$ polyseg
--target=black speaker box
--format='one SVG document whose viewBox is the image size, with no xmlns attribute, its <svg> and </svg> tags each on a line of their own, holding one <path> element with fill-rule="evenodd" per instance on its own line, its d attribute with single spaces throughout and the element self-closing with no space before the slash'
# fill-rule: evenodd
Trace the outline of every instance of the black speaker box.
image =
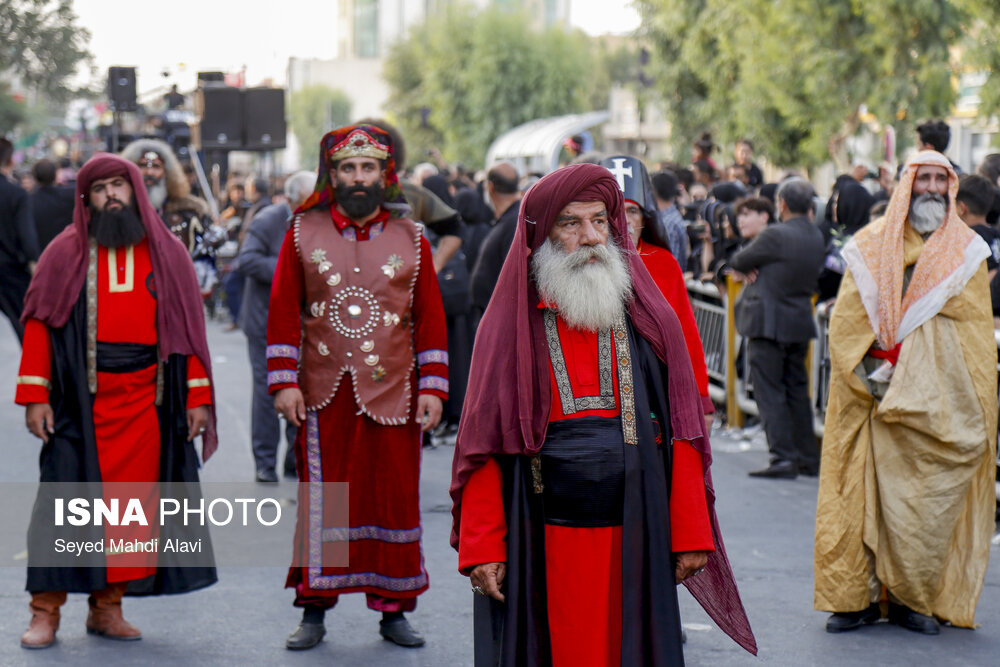
<svg viewBox="0 0 1000 667">
<path fill-rule="evenodd" d="M 136 67 L 109 67 L 108 74 L 108 95 L 115 111 L 136 111 L 138 107 L 136 93 Z"/>
<path fill-rule="evenodd" d="M 200 118 L 200 123 L 193 128 L 192 143 L 202 149 L 239 150 L 243 148 L 243 126 L 244 104 L 243 90 L 231 87 L 206 87 L 197 91 L 195 112 Z"/>
<path fill-rule="evenodd" d="M 224 85 L 225 77 L 224 73 L 221 71 L 203 71 L 197 73 L 197 78 L 199 86 L 204 84 L 215 85 Z"/>
<path fill-rule="evenodd" d="M 286 142 L 285 93 L 284 89 L 264 88 L 250 88 L 245 90 L 244 108 L 245 116 L 245 150 L 270 150 L 284 148 Z"/>
</svg>

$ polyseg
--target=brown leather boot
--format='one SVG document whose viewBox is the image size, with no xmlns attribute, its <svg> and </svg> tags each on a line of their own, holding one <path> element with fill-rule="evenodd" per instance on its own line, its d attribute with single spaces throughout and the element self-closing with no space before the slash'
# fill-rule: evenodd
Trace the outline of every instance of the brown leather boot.
<svg viewBox="0 0 1000 667">
<path fill-rule="evenodd" d="M 21 647 L 29 649 L 40 649 L 50 647 L 55 641 L 55 634 L 58 629 L 60 620 L 60 606 L 66 602 L 67 592 L 46 591 L 32 593 L 32 599 L 29 605 L 32 612 L 32 618 L 28 628 L 21 638 Z"/>
<path fill-rule="evenodd" d="M 86 624 L 87 632 L 111 639 L 127 641 L 141 639 L 141 631 L 126 621 L 122 614 L 121 600 L 127 586 L 125 582 L 110 584 L 106 589 L 93 592 L 89 599 L 90 608 Z"/>
</svg>

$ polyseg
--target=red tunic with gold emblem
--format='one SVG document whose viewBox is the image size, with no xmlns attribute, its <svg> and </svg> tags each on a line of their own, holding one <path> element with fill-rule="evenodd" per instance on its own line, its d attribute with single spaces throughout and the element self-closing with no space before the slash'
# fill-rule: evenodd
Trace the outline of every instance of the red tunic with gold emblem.
<svg viewBox="0 0 1000 667">
<path fill-rule="evenodd" d="M 428 241 L 420 237 L 410 313 L 395 313 L 399 321 L 381 321 L 383 326 L 410 326 L 413 349 L 393 352 L 416 356 L 401 363 L 386 363 L 386 350 L 369 370 L 363 364 L 367 341 L 358 337 L 352 359 L 334 357 L 334 346 L 323 346 L 320 358 L 328 360 L 328 369 L 348 364 L 375 374 L 380 366 L 408 373 L 410 390 L 409 418 L 397 426 L 376 422 L 358 404 L 350 373 L 341 375 L 332 400 L 315 410 L 310 410 L 295 444 L 300 482 L 349 482 L 349 526 L 328 525 L 310 510 L 310 502 L 300 503 L 295 542 L 295 557 L 285 586 L 296 588 L 296 604 L 332 605 L 341 593 L 366 592 L 370 608 L 386 611 L 408 611 L 415 607 L 416 597 L 429 586 L 420 548 L 419 474 L 421 451 L 420 425 L 415 420 L 417 396 L 424 393 L 447 399 L 447 346 L 444 313 Z M 322 270 L 325 257 L 312 256 L 312 248 L 297 249 L 293 224 L 280 252 L 272 288 L 268 325 L 269 392 L 300 386 L 300 376 L 310 372 L 309 366 L 300 367 L 300 348 L 303 338 L 303 317 L 313 313 L 307 300 L 306 271 Z M 403 225 L 383 209 L 377 217 L 361 228 L 332 208 L 330 230 L 355 243 L 376 243 L 388 225 Z M 349 565 L 345 567 L 297 566 L 309 558 L 307 542 L 312 528 L 325 539 L 348 540 Z M 343 274 L 344 267 L 331 267 L 323 275 Z"/>
<path fill-rule="evenodd" d="M 551 651 L 554 665 L 594 666 L 615 665 L 620 663 L 622 610 L 622 527 L 580 528 L 545 524 L 546 584 Z M 503 506 L 502 478 L 499 464 L 491 458 L 487 464 L 473 473 L 463 492 L 462 526 L 459 547 L 459 569 L 466 574 L 478 564 L 506 561 L 506 524 Z M 670 497 L 671 547 L 673 552 L 714 551 L 700 454 L 687 441 L 673 441 Z M 572 329 L 558 318 L 558 335 L 574 398 L 599 394 L 599 349 L 597 333 Z M 613 348 L 612 361 L 615 408 L 574 412 L 568 418 L 564 413 L 555 375 L 550 361 L 550 383 L 552 394 L 550 421 L 588 417 L 616 417 L 620 416 L 617 353 Z"/>
<path fill-rule="evenodd" d="M 94 428 L 102 482 L 125 482 L 154 483 L 159 481 L 160 433 L 155 404 L 157 365 L 153 365 L 137 371 L 122 373 L 97 372 L 97 389 L 93 404 Z M 98 247 L 97 268 L 97 342 L 157 345 L 155 290 L 148 241 L 144 239 L 135 246 L 116 249 Z M 52 345 L 47 327 L 40 321 L 31 319 L 26 322 L 24 342 L 15 398 L 16 404 L 48 403 L 52 366 Z M 188 409 L 212 403 L 208 378 L 200 361 L 193 355 L 188 357 Z M 108 555 L 107 582 L 127 581 L 144 578 L 155 572 L 153 567 L 113 567 L 114 555 Z M 134 527 L 127 529 L 106 528 L 105 534 L 108 539 L 149 539 L 156 535 L 141 533 Z M 125 555 L 130 563 L 136 563 L 136 555 Z"/>
</svg>

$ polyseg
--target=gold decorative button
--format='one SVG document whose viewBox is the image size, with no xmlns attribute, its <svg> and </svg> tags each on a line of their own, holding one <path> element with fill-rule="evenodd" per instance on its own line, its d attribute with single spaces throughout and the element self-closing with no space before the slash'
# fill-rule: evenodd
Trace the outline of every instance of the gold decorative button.
<svg viewBox="0 0 1000 667">
<path fill-rule="evenodd" d="M 362 313 L 362 309 L 359 305 L 353 304 L 348 307 L 348 315 L 353 319 L 359 319 Z"/>
</svg>

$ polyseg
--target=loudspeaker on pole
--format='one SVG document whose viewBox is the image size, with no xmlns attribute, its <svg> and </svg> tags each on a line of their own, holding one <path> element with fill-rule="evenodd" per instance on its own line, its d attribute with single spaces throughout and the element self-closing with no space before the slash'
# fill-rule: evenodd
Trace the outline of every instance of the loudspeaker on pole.
<svg viewBox="0 0 1000 667">
<path fill-rule="evenodd" d="M 245 90 L 244 107 L 245 131 L 245 150 L 272 150 L 284 148 L 286 143 L 285 94 L 284 89 L 266 88 L 250 88 Z"/>
<path fill-rule="evenodd" d="M 136 67 L 129 67 L 112 66 L 108 70 L 108 96 L 115 112 L 136 111 L 138 108 L 136 92 Z"/>
</svg>

